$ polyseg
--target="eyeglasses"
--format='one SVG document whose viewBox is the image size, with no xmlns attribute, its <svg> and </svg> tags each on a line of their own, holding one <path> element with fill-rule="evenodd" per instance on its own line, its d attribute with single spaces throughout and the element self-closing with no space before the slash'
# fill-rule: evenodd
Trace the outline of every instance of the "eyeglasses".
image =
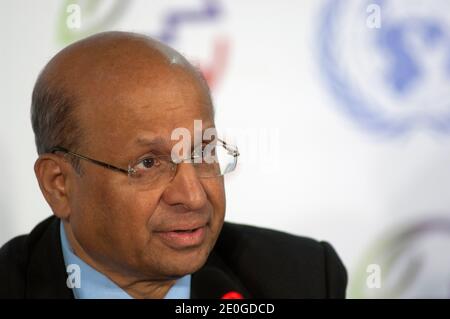
<svg viewBox="0 0 450 319">
<path fill-rule="evenodd" d="M 173 162 L 171 155 L 147 156 L 138 160 L 130 162 L 127 169 L 118 167 L 71 151 L 63 147 L 58 146 L 50 149 L 48 153 L 55 153 L 59 152 L 73 156 L 90 162 L 108 169 L 123 173 L 128 175 L 131 183 L 146 186 L 154 186 L 155 188 L 163 186 L 172 180 L 176 174 L 178 163 L 188 163 L 192 164 L 199 178 L 208 178 L 222 176 L 235 170 L 237 163 L 237 158 L 240 154 L 236 146 L 231 145 L 217 138 L 216 141 L 206 145 L 199 150 L 195 149 L 187 159 L 181 159 Z"/>
</svg>

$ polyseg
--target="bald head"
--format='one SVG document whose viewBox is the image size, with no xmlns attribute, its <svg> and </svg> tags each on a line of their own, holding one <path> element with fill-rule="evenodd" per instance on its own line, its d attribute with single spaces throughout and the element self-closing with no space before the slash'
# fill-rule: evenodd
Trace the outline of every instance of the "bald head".
<svg viewBox="0 0 450 319">
<path fill-rule="evenodd" d="M 173 49 L 151 38 L 139 34 L 124 32 L 105 32 L 81 40 L 65 48 L 50 60 L 39 76 L 34 88 L 32 98 L 31 114 L 37 149 L 39 154 L 48 152 L 50 148 L 60 145 L 72 149 L 77 149 L 85 135 L 86 131 L 82 126 L 80 112 L 86 113 L 93 112 L 114 112 L 117 106 L 135 102 L 129 99 L 138 86 L 149 90 L 158 90 L 166 84 L 182 74 L 186 81 L 193 81 L 204 90 L 206 99 L 210 99 L 208 88 L 204 79 L 201 75 L 183 56 Z M 210 100 L 205 102 L 212 107 Z"/>
</svg>

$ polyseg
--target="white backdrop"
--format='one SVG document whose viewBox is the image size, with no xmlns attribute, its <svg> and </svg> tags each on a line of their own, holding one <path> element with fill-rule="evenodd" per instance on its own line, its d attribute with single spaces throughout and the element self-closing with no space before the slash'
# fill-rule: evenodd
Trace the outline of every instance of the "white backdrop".
<svg viewBox="0 0 450 319">
<path fill-rule="evenodd" d="M 16 235 L 28 232 L 51 212 L 40 193 L 32 170 L 36 155 L 29 113 L 31 91 L 38 73 L 49 59 L 64 46 L 86 35 L 105 30 L 130 30 L 158 37 L 176 48 L 202 67 L 212 87 L 218 127 L 233 136 L 242 154 L 239 169 L 226 180 L 228 220 L 278 229 L 331 242 L 345 262 L 350 274 L 349 297 L 450 297 L 450 129 L 449 87 L 450 81 L 450 1 L 268 1 L 256 0 L 232 1 L 218 0 L 50 1 L 3 0 L 0 4 L 0 90 L 2 103 L 0 121 L 0 245 Z M 77 2 L 81 9 L 81 29 L 70 29 L 65 21 L 73 12 L 66 12 L 67 6 Z M 381 288 L 366 286 L 368 264 L 381 266 Z M 370 24 L 378 7 L 380 11 L 380 29 Z"/>
</svg>

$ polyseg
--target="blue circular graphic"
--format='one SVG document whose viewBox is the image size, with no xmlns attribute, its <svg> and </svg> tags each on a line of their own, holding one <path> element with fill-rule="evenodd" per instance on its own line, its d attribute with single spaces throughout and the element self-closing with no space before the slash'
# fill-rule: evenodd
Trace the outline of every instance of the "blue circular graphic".
<svg viewBox="0 0 450 319">
<path fill-rule="evenodd" d="M 318 46 L 318 59 L 321 72 L 324 76 L 328 87 L 346 113 L 363 127 L 373 132 L 391 135 L 403 134 L 414 129 L 429 129 L 444 133 L 450 133 L 450 24 L 450 4 L 444 0 L 427 2 L 425 6 L 423 1 L 358 1 L 328 0 L 322 9 L 319 21 Z M 378 27 L 374 27 L 367 20 L 380 18 Z M 375 5 L 379 12 L 370 10 Z"/>
</svg>

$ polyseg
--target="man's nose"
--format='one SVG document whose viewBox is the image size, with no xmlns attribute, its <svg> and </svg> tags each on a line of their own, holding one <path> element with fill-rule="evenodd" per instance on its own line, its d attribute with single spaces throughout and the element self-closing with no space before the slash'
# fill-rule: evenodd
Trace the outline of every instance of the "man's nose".
<svg viewBox="0 0 450 319">
<path fill-rule="evenodd" d="M 204 207 L 207 202 L 207 197 L 202 184 L 192 164 L 188 163 L 180 163 L 177 167 L 177 171 L 172 181 L 166 188 L 163 194 L 163 200 L 170 205 L 182 205 L 191 210 L 198 210 Z"/>
</svg>

